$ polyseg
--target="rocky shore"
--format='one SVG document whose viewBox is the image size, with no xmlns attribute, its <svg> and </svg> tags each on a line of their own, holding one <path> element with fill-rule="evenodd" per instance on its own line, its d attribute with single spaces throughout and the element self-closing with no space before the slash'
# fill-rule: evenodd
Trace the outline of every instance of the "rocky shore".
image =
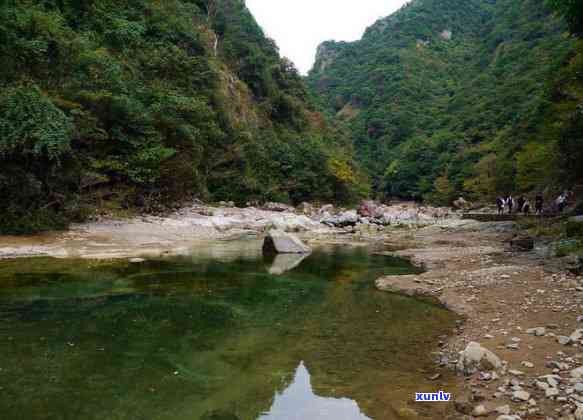
<svg viewBox="0 0 583 420">
<path fill-rule="evenodd" d="M 454 228 L 443 226 L 428 227 L 406 232 L 393 231 L 389 240 L 397 245 L 405 243 L 407 248 L 396 253 L 410 258 L 427 269 L 422 275 L 384 277 L 377 280 L 379 290 L 434 299 L 465 317 L 451 338 L 444 337 L 439 344 L 440 350 L 434 354 L 437 363 L 444 369 L 457 371 L 457 389 L 453 390 L 456 405 L 451 419 L 489 418 L 501 420 L 522 419 L 583 419 L 583 306 L 583 278 L 573 273 L 570 265 L 562 265 L 539 249 L 528 252 L 514 252 L 509 241 L 515 234 L 513 223 L 472 223 Z M 436 389 L 448 385 L 439 383 L 440 375 L 436 375 Z"/>
<path fill-rule="evenodd" d="M 231 241 L 261 238 L 267 230 L 274 228 L 286 232 L 293 232 L 310 242 L 326 242 L 365 237 L 381 238 L 383 232 L 395 226 L 422 226 L 443 222 L 455 223 L 458 218 L 446 209 L 419 207 L 408 203 L 391 206 L 375 205 L 369 202 L 357 210 L 341 209 L 328 204 L 317 208 L 306 202 L 296 208 L 278 203 L 267 203 L 263 206 L 238 208 L 229 203 L 220 203 L 216 206 L 197 203 L 163 217 L 146 215 L 123 220 L 105 219 L 71 226 L 68 231 L 23 237 L 0 237 L 0 258 L 47 256 L 61 258 L 122 258 L 185 253 L 210 241 Z"/>
</svg>

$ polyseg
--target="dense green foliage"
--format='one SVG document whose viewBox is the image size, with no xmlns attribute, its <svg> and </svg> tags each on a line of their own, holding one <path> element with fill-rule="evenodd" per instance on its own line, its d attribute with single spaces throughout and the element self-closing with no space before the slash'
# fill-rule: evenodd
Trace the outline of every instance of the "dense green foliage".
<svg viewBox="0 0 583 420">
<path fill-rule="evenodd" d="M 362 40 L 352 43 L 325 42 L 320 48 L 317 62 L 309 77 L 311 88 L 321 96 L 323 105 L 349 127 L 360 160 L 373 178 L 374 188 L 379 195 L 422 198 L 447 203 L 460 193 L 476 199 L 489 199 L 498 194 L 567 187 L 581 179 L 581 117 L 575 110 L 581 108 L 581 47 L 568 37 L 564 22 L 547 9 L 543 0 L 415 0 L 390 17 L 380 20 L 367 30 Z"/>
<path fill-rule="evenodd" d="M 548 5 L 554 9 L 568 22 L 570 32 L 577 37 L 583 36 L 583 0 L 547 0 Z"/>
<path fill-rule="evenodd" d="M 5 0 L 0 3 L 0 194 L 0 233 L 53 227 L 87 215 L 95 207 L 118 209 L 140 207 L 150 210 L 196 196 L 207 199 L 300 201 L 310 199 L 353 200 L 366 185 L 352 161 L 350 141 L 326 122 L 309 98 L 306 86 L 291 63 L 280 58 L 274 42 L 266 38 L 241 0 L 87 0 Z"/>
</svg>

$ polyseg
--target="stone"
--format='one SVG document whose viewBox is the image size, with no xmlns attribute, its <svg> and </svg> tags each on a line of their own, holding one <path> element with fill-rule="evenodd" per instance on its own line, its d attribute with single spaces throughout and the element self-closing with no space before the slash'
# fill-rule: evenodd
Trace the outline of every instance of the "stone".
<svg viewBox="0 0 583 420">
<path fill-rule="evenodd" d="M 550 387 L 545 390 L 545 395 L 548 399 L 549 398 L 555 397 L 559 395 L 559 391 L 558 389 L 553 387 Z"/>
<path fill-rule="evenodd" d="M 546 328 L 544 327 L 537 327 L 535 328 L 531 328 L 526 330 L 527 334 L 538 336 L 544 336 L 546 333 Z"/>
<path fill-rule="evenodd" d="M 562 345 L 568 345 L 571 341 L 570 337 L 564 336 L 557 336 L 557 342 Z"/>
<path fill-rule="evenodd" d="M 577 329 L 571 334 L 569 338 L 572 343 L 575 343 L 579 341 L 583 338 L 583 329 Z"/>
<path fill-rule="evenodd" d="M 468 210 L 472 208 L 473 207 L 471 203 L 470 203 L 462 197 L 459 197 L 458 199 L 453 202 L 453 204 L 454 208 L 462 210 Z"/>
<path fill-rule="evenodd" d="M 483 405 L 480 404 L 473 409 L 471 415 L 475 417 L 484 417 L 489 415 L 491 411 Z"/>
<path fill-rule="evenodd" d="M 508 373 L 515 376 L 523 376 L 524 374 L 524 372 L 517 370 L 509 370 Z"/>
<path fill-rule="evenodd" d="M 502 363 L 499 357 L 489 350 L 483 347 L 478 342 L 470 342 L 464 350 L 460 353 L 460 357 L 456 366 L 456 369 L 466 375 L 470 375 L 476 372 L 480 368 L 491 370 L 496 370 L 502 368 Z"/>
<path fill-rule="evenodd" d="M 579 379 L 583 379 L 583 366 L 575 369 L 571 370 L 570 375 L 572 378 Z"/>
<path fill-rule="evenodd" d="M 314 214 L 314 208 L 311 203 L 306 202 L 302 202 L 296 209 L 297 212 L 305 215 L 310 216 Z"/>
<path fill-rule="evenodd" d="M 583 406 L 579 406 L 574 413 L 575 419 L 578 420 L 583 420 Z"/>
<path fill-rule="evenodd" d="M 130 258 L 129 261 L 131 263 L 141 263 L 147 261 L 143 258 Z"/>
<path fill-rule="evenodd" d="M 522 361 L 521 364 L 523 367 L 528 368 L 533 368 L 534 366 L 534 364 L 530 362 L 526 361 Z"/>
<path fill-rule="evenodd" d="M 508 405 L 503 405 L 505 406 L 500 406 L 495 409 L 495 411 L 499 414 L 505 415 L 509 415 L 511 411 L 510 406 Z"/>
<path fill-rule="evenodd" d="M 583 382 L 577 382 L 574 387 L 574 391 L 580 394 L 583 394 Z"/>
<path fill-rule="evenodd" d="M 295 209 L 291 206 L 286 204 L 274 202 L 266 202 L 262 207 L 263 211 L 264 210 L 279 212 L 293 212 Z"/>
<path fill-rule="evenodd" d="M 529 400 L 530 398 L 530 393 L 526 392 L 528 391 L 521 390 L 517 390 L 512 393 L 512 400 L 517 401 L 523 401 L 525 402 Z"/>
<path fill-rule="evenodd" d="M 354 226 L 359 222 L 359 217 L 356 211 L 352 210 L 353 211 L 348 211 L 338 214 L 340 215 L 334 216 L 326 215 L 321 219 L 321 223 L 331 226 L 336 227 L 341 227 Z"/>
<path fill-rule="evenodd" d="M 311 249 L 293 234 L 284 232 L 276 229 L 273 229 L 268 232 L 263 244 L 263 252 L 265 255 L 286 254 L 306 254 L 311 252 Z"/>
<path fill-rule="evenodd" d="M 276 255 L 274 260 L 271 266 L 268 271 L 271 275 L 280 275 L 288 271 L 290 271 L 299 266 L 304 259 L 308 256 L 308 254 L 290 253 L 280 254 Z"/>
<path fill-rule="evenodd" d="M 502 416 L 498 416 L 496 420 L 520 420 L 520 418 L 519 416 L 511 415 L 500 415 Z"/>
<path fill-rule="evenodd" d="M 511 249 L 515 251 L 530 251 L 534 249 L 535 243 L 533 237 L 523 236 L 518 236 L 511 239 L 510 242 Z"/>
<path fill-rule="evenodd" d="M 454 400 L 454 406 L 456 410 L 457 411 L 462 414 L 469 415 L 473 410 L 472 406 L 468 398 L 464 397 L 461 397 Z"/>
<path fill-rule="evenodd" d="M 361 203 L 357 212 L 361 217 L 371 218 L 375 218 L 377 217 L 377 213 L 378 205 L 373 201 L 367 200 L 369 201 L 364 201 Z"/>
</svg>

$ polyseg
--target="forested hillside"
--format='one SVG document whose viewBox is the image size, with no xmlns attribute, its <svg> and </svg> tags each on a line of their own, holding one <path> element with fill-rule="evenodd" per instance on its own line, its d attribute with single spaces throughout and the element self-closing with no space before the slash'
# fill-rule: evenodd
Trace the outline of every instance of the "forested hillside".
<svg viewBox="0 0 583 420">
<path fill-rule="evenodd" d="M 366 183 L 352 163 L 352 147 L 349 139 L 327 123 L 310 98 L 305 84 L 291 63 L 280 58 L 274 41 L 267 39 L 241 0 L 0 0 L 0 213 L 0 234 L 64 226 L 69 220 L 81 220 L 98 208 L 119 211 L 135 208 L 153 210 L 194 197 L 213 200 L 276 200 L 292 202 L 314 199 L 347 201 L 366 190 Z"/>
<path fill-rule="evenodd" d="M 310 86 L 320 97 L 323 105 L 349 128 L 360 160 L 371 175 L 377 195 L 423 198 L 448 204 L 459 193 L 477 199 L 489 199 L 497 194 L 538 189 L 568 187 L 582 178 L 580 160 L 581 139 L 582 47 L 568 34 L 566 22 L 552 13 L 543 0 L 414 0 L 392 16 L 379 20 L 367 30 L 362 40 L 352 43 L 326 42 L 319 47 L 316 65 L 309 75 Z"/>
</svg>

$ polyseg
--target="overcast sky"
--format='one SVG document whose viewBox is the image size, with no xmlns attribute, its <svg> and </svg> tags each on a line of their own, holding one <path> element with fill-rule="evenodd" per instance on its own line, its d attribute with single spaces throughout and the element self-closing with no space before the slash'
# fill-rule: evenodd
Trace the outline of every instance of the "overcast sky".
<svg viewBox="0 0 583 420">
<path fill-rule="evenodd" d="M 302 73 L 306 74 L 313 64 L 317 46 L 325 40 L 350 41 L 360 39 L 365 29 L 374 23 L 378 18 L 387 16 L 409 1 L 407 0 L 247 0 L 246 4 L 269 37 L 275 40 L 280 49 L 281 55 L 290 58 Z"/>
</svg>

